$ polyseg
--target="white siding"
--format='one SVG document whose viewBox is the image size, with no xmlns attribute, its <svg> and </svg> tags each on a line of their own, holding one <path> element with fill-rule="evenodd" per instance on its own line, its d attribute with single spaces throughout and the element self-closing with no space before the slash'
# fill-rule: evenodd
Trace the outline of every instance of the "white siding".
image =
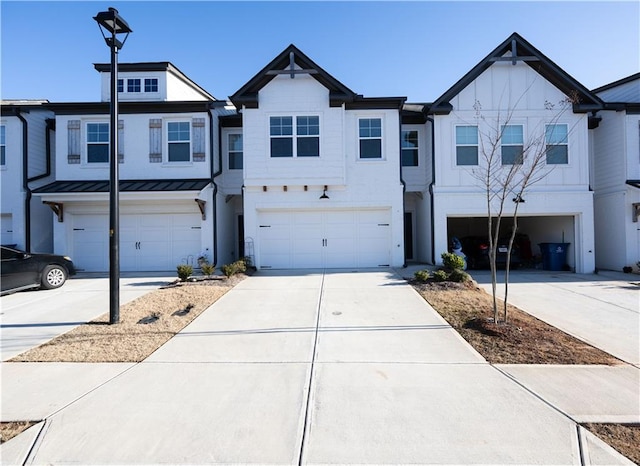
<svg viewBox="0 0 640 466">
<path fill-rule="evenodd" d="M 594 149 L 593 153 L 594 163 L 593 169 L 594 173 L 594 185 L 593 187 L 596 192 L 613 189 L 620 190 L 626 181 L 625 166 L 625 126 L 624 124 L 625 116 L 624 112 L 603 111 L 599 113 L 602 117 L 599 127 L 594 130 Z"/>
</svg>

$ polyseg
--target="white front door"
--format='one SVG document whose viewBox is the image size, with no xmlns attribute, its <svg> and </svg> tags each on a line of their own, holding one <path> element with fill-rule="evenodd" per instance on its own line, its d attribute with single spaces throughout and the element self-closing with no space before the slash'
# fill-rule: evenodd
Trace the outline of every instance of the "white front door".
<svg viewBox="0 0 640 466">
<path fill-rule="evenodd" d="M 266 268 L 335 268 L 388 266 L 390 262 L 390 214 L 388 210 L 336 210 L 332 211 L 277 211 L 260 213 L 258 218 L 260 257 L 260 266 Z"/>
</svg>

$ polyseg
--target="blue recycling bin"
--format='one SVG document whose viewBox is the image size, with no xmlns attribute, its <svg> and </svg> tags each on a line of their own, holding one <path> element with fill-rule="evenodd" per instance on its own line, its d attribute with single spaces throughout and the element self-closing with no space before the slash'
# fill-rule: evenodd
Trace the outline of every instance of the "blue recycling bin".
<svg viewBox="0 0 640 466">
<path fill-rule="evenodd" d="M 567 251 L 570 243 L 539 243 L 542 257 L 543 270 L 556 271 L 561 271 L 566 263 Z"/>
</svg>

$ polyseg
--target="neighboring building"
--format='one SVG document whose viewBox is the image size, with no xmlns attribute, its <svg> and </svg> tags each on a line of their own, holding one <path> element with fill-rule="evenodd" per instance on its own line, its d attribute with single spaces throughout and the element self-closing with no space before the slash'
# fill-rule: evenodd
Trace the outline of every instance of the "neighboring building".
<svg viewBox="0 0 640 466">
<path fill-rule="evenodd" d="M 547 175 L 528 189 L 519 208 L 518 232 L 528 235 L 533 254 L 539 254 L 538 243 L 570 243 L 567 259 L 568 265 L 578 273 L 591 273 L 595 268 L 593 198 L 589 185 L 589 112 L 601 109 L 603 105 L 598 98 L 515 32 L 488 55 L 453 86 L 427 108 L 434 121 L 435 170 L 432 180 L 432 195 L 425 191 L 422 202 L 432 202 L 433 260 L 440 263 L 440 254 L 448 249 L 452 236 L 487 235 L 487 199 L 484 186 L 473 174 L 483 163 L 482 150 L 489 150 L 485 135 L 504 130 L 498 152 L 503 166 L 514 163 L 518 152 L 537 138 L 547 138 L 543 144 L 559 143 L 558 151 L 546 155 Z M 505 218 L 501 234 L 509 235 L 511 223 Z M 510 217 L 515 204 L 509 201 L 505 207 L 505 217 Z M 566 98 L 574 102 L 563 113 L 560 109 Z M 550 141 L 549 134 L 561 135 Z"/>
<path fill-rule="evenodd" d="M 180 263 L 196 264 L 199 256 L 204 253 L 210 261 L 214 260 L 214 191 L 212 179 L 217 158 L 217 108 L 224 105 L 187 77 L 170 62 L 120 64 L 118 85 L 119 99 L 118 146 L 120 189 L 120 267 L 122 271 L 171 271 Z M 54 234 L 54 252 L 70 255 L 79 269 L 85 271 L 108 271 L 109 163 L 110 65 L 98 64 L 94 66 L 102 77 L 101 102 L 48 104 L 56 115 L 56 181 L 33 191 L 55 209 Z"/>
<path fill-rule="evenodd" d="M 325 268 L 402 266 L 404 262 L 403 211 L 403 187 L 400 175 L 400 120 L 404 97 L 366 98 L 355 93 L 331 76 L 292 44 L 281 53 L 230 98 L 242 116 L 243 171 L 242 175 L 244 239 L 249 254 L 258 268 Z M 227 138 L 227 160 L 235 164 L 233 154 L 241 128 L 223 124 L 223 133 Z M 225 185 L 236 185 L 232 195 L 240 194 L 240 174 L 226 174 Z"/>
<path fill-rule="evenodd" d="M 46 106 L 47 100 L 5 100 L 1 102 L 0 131 L 0 163 L 1 209 L 0 224 L 2 245 L 11 245 L 30 252 L 51 252 L 53 247 L 52 236 L 51 210 L 37 198 L 32 196 L 32 189 L 51 181 L 53 177 L 51 160 L 54 142 L 53 121 L 54 114 Z"/>
<path fill-rule="evenodd" d="M 624 267 L 637 265 L 640 258 L 640 72 L 592 91 L 604 101 L 607 111 L 598 113 L 602 118 L 600 125 L 594 132 L 592 141 L 593 153 L 593 173 L 592 186 L 595 192 L 596 240 L 596 266 L 601 269 L 620 270 Z"/>
</svg>

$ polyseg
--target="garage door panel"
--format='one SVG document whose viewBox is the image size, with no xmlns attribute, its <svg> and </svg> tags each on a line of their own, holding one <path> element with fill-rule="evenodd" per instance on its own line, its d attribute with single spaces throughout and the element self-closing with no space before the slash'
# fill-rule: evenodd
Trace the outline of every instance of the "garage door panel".
<svg viewBox="0 0 640 466">
<path fill-rule="evenodd" d="M 338 210 L 334 211 L 306 211 L 266 212 L 259 214 L 259 235 L 261 266 L 276 268 L 320 268 L 371 267 L 390 264 L 390 245 L 389 212 L 384 210 L 370 211 Z"/>
<path fill-rule="evenodd" d="M 2 214 L 0 217 L 0 224 L 1 236 L 0 240 L 2 245 L 9 245 L 14 244 L 13 225 L 13 218 L 11 214 Z"/>
</svg>

